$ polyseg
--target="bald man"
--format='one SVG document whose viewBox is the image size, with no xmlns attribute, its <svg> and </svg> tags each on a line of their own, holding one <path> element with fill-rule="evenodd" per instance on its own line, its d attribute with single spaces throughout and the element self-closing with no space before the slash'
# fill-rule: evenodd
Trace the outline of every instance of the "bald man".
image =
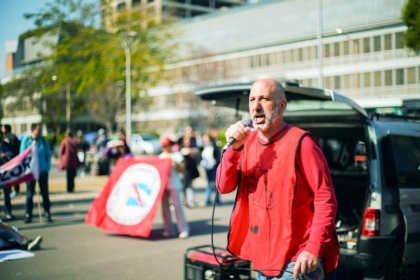
<svg viewBox="0 0 420 280">
<path fill-rule="evenodd" d="M 252 262 L 253 269 L 257 271 L 257 280 L 273 280 L 306 279 L 326 279 L 324 275 L 333 280 L 338 261 L 339 247 L 334 225 L 337 208 L 337 203 L 328 166 L 320 146 L 310 133 L 285 122 L 283 116 L 287 106 L 285 91 L 280 83 L 272 79 L 260 79 L 252 85 L 249 97 L 249 110 L 255 130 L 251 130 L 240 121 L 230 126 L 225 133 L 226 139 L 234 138 L 236 141 L 226 150 L 216 173 L 219 192 L 223 194 L 232 192 L 237 189 L 237 194 L 232 214 L 227 246 L 229 251 L 241 258 Z"/>
</svg>

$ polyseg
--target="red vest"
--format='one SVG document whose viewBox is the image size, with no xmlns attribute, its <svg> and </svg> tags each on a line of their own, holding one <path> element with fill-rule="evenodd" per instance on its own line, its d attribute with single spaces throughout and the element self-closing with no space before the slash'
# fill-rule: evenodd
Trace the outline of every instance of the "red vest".
<svg viewBox="0 0 420 280">
<path fill-rule="evenodd" d="M 260 271 L 269 277 L 279 275 L 286 262 L 294 259 L 305 247 L 310 230 L 313 214 L 313 206 L 296 209 L 293 206 L 297 184 L 296 158 L 302 138 L 309 133 L 292 126 L 283 136 L 271 143 L 264 145 L 258 143 L 257 132 L 252 132 L 249 139 L 243 149 L 241 156 L 241 170 L 239 186 L 234 208 L 232 213 L 230 229 L 228 240 L 228 250 L 235 255 L 243 259 L 250 260 L 254 269 Z M 335 245 L 332 269 L 330 264 L 326 265 L 327 273 L 334 269 L 337 263 L 338 253 L 338 244 Z"/>
</svg>

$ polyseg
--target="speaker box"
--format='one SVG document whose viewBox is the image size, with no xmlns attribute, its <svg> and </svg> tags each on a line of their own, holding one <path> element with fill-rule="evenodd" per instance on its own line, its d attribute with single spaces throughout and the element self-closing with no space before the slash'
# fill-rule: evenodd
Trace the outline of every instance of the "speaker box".
<svg viewBox="0 0 420 280">
<path fill-rule="evenodd" d="M 249 261 L 243 260 L 231 254 L 225 249 L 213 247 L 210 245 L 202 245 L 204 246 L 193 247 L 186 250 L 184 262 L 185 262 L 184 271 L 185 280 L 233 280 L 250 279 L 251 271 L 251 266 Z"/>
</svg>

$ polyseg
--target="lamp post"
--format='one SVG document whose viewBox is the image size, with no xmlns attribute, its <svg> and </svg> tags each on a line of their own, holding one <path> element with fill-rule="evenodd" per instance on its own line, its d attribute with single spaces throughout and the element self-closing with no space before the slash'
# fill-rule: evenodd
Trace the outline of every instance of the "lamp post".
<svg viewBox="0 0 420 280">
<path fill-rule="evenodd" d="M 122 123 L 121 118 L 122 109 L 121 107 L 122 103 L 121 102 L 122 88 L 124 84 L 124 81 L 121 80 L 117 82 L 116 83 L 115 85 L 118 92 L 118 99 L 117 103 L 116 116 L 118 116 L 118 128 L 122 128 L 121 121 Z"/>
<path fill-rule="evenodd" d="M 124 47 L 126 58 L 126 137 L 127 141 L 129 141 L 131 137 L 131 55 L 130 57 L 131 46 L 133 43 L 137 34 L 136 32 L 132 31 L 128 32 L 126 32 L 122 33 L 122 40 Z"/>
<path fill-rule="evenodd" d="M 319 76 L 319 80 L 318 85 L 320 88 L 324 88 L 323 66 L 323 51 L 322 32 L 323 27 L 322 22 L 322 0 L 318 0 L 318 26 L 317 31 L 318 49 L 318 53 L 317 51 L 318 56 Z"/>
</svg>

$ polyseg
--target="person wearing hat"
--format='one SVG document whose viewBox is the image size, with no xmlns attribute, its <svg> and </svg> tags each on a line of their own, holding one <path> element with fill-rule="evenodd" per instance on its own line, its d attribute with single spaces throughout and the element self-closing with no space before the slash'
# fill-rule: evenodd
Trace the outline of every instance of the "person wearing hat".
<svg viewBox="0 0 420 280">
<path fill-rule="evenodd" d="M 128 145 L 125 141 L 121 140 L 112 140 L 107 143 L 107 147 L 105 148 L 104 153 L 105 157 L 106 157 L 112 160 L 112 167 L 116 165 L 117 161 L 121 159 L 132 158 L 133 156 Z"/>
<path fill-rule="evenodd" d="M 180 194 L 182 186 L 181 179 L 183 172 L 185 172 L 185 167 L 184 158 L 180 152 L 174 152 L 172 149 L 174 142 L 170 137 L 166 136 L 159 140 L 163 150 L 159 157 L 162 158 L 171 158 L 173 163 L 169 180 L 162 197 L 162 213 L 164 224 L 164 230 L 161 236 L 168 237 L 173 236 L 170 206 L 171 203 L 173 205 L 177 223 L 178 237 L 185 240 L 189 235 L 189 225 L 186 219 L 182 206 Z"/>
</svg>

